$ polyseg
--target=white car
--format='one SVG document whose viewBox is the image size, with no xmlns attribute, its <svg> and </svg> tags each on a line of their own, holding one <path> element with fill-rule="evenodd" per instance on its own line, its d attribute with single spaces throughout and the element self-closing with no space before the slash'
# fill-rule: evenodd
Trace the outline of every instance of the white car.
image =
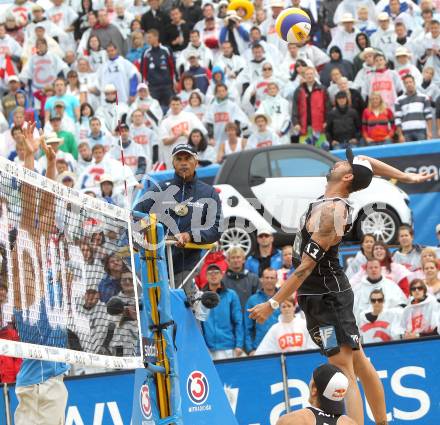
<svg viewBox="0 0 440 425">
<path fill-rule="evenodd" d="M 266 148 L 249 150 L 227 156 L 215 180 L 215 186 L 222 202 L 225 225 L 220 241 L 224 250 L 234 246 L 241 246 L 248 254 L 255 246 L 256 230 L 263 229 L 273 232 L 277 244 L 291 244 L 298 229 L 300 219 L 310 202 L 324 195 L 326 180 L 325 176 L 338 158 L 326 152 L 307 145 L 285 145 Z M 354 210 L 355 223 L 349 239 L 358 241 L 363 233 L 371 233 L 388 244 L 396 240 L 399 225 L 403 223 L 412 224 L 412 215 L 409 205 L 409 198 L 407 194 L 389 181 L 375 177 L 367 189 L 354 193 L 350 197 Z"/>
</svg>

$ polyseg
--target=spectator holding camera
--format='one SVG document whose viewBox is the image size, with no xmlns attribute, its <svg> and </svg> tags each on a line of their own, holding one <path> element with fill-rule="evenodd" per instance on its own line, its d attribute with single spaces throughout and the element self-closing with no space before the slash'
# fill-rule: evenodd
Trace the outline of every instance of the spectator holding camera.
<svg viewBox="0 0 440 425">
<path fill-rule="evenodd" d="M 113 355 L 120 356 L 134 356 L 138 355 L 138 328 L 136 306 L 136 301 L 132 272 L 126 268 L 122 271 L 120 281 L 121 291 L 116 295 L 110 298 L 107 303 L 107 311 L 115 325 L 114 333 L 111 341 L 109 347 Z"/>
</svg>

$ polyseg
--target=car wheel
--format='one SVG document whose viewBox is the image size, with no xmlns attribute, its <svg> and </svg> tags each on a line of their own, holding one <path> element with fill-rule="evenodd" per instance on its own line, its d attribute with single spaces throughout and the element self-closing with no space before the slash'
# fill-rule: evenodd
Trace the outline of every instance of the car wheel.
<svg viewBox="0 0 440 425">
<path fill-rule="evenodd" d="M 373 208 L 369 208 L 367 212 L 364 211 L 357 222 L 357 234 L 360 239 L 363 234 L 369 233 L 374 235 L 377 240 L 381 240 L 387 244 L 391 244 L 397 240 L 398 233 L 398 229 L 400 225 L 400 221 L 396 213 L 388 208 L 379 210 L 374 207 Z"/>
<path fill-rule="evenodd" d="M 235 221 L 231 221 L 228 227 L 222 234 L 219 241 L 221 249 L 226 252 L 231 248 L 236 247 L 242 248 L 245 252 L 246 256 L 254 250 L 255 244 L 255 237 L 254 232 L 250 232 L 235 224 Z"/>
</svg>

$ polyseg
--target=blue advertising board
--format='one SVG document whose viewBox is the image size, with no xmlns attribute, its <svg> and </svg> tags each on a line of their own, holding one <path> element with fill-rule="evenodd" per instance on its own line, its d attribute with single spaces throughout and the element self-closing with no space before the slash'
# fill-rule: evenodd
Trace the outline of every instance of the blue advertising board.
<svg viewBox="0 0 440 425">
<path fill-rule="evenodd" d="M 440 368 L 438 362 L 438 354 L 440 350 L 440 338 L 426 339 L 367 346 L 365 352 L 376 368 L 383 383 L 386 395 L 388 418 L 393 425 L 438 425 L 440 416 Z M 280 355 L 265 356 L 216 362 L 216 368 L 239 425 L 275 425 L 276 421 L 286 410 L 284 399 Z M 134 380 L 134 372 L 122 372 L 65 379 L 69 394 L 66 425 L 130 425 Z M 290 403 L 292 409 L 298 409 L 306 405 L 308 397 L 308 385 L 313 368 L 326 360 L 317 352 L 286 354 L 286 362 Z M 17 404 L 13 386 L 10 392 L 12 413 Z M 366 413 L 366 425 L 373 425 L 368 407 Z M 0 415 L 0 424 L 6 423 Z"/>
<path fill-rule="evenodd" d="M 69 393 L 65 425 L 129 425 L 131 420 L 134 380 L 134 373 L 130 371 L 76 377 L 64 379 Z M 12 386 L 9 393 L 10 397 L 11 412 L 14 412 L 18 403 L 15 394 L 15 390 Z"/>
<path fill-rule="evenodd" d="M 440 368 L 435 354 L 440 348 L 440 338 L 430 340 L 392 343 L 366 347 L 365 351 L 377 370 L 385 388 L 388 420 L 396 425 L 414 424 L 421 425 L 438 425 L 440 416 L 439 396 L 440 392 Z M 260 359 L 237 360 L 218 362 L 217 367 L 220 377 L 226 386 L 230 386 L 234 390 L 236 407 L 235 412 L 240 425 L 274 425 L 279 416 L 285 412 L 283 397 L 282 373 L 275 373 L 280 362 L 279 356 L 268 356 Z M 290 405 L 295 410 L 306 406 L 308 398 L 308 385 L 313 369 L 327 360 L 317 352 L 290 354 L 286 356 Z M 374 425 L 370 410 L 367 407 L 365 425 Z M 258 372 L 251 366 L 254 361 L 259 363 Z M 257 396 L 265 393 L 264 398 Z M 237 377 L 237 370 L 241 371 Z M 266 373 L 267 369 L 273 373 Z"/>
</svg>

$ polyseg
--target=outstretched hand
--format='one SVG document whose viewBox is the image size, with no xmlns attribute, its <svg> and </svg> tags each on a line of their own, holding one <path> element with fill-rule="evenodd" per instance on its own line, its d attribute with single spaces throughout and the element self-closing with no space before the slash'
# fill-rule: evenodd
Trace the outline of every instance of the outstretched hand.
<svg viewBox="0 0 440 425">
<path fill-rule="evenodd" d="M 48 163 L 56 160 L 56 154 L 54 151 L 52 147 L 47 145 L 45 139 L 44 135 L 42 135 L 40 139 L 40 143 L 41 147 L 45 154 L 47 159 Z"/>
<path fill-rule="evenodd" d="M 39 146 L 39 142 L 34 139 L 34 132 L 36 125 L 36 123 L 34 123 L 28 122 L 28 125 L 23 129 L 24 139 L 24 143 L 25 155 L 28 156 L 33 156 L 37 151 Z"/>
<path fill-rule="evenodd" d="M 405 173 L 405 177 L 406 177 L 402 182 L 411 184 L 415 184 L 422 183 L 431 179 L 435 177 L 435 173 L 429 173 L 425 171 L 421 173 Z"/>
<path fill-rule="evenodd" d="M 257 305 L 252 308 L 248 309 L 249 314 L 249 318 L 253 319 L 254 320 L 258 323 L 260 324 L 264 323 L 273 312 L 273 310 L 269 302 L 265 302 Z"/>
</svg>

